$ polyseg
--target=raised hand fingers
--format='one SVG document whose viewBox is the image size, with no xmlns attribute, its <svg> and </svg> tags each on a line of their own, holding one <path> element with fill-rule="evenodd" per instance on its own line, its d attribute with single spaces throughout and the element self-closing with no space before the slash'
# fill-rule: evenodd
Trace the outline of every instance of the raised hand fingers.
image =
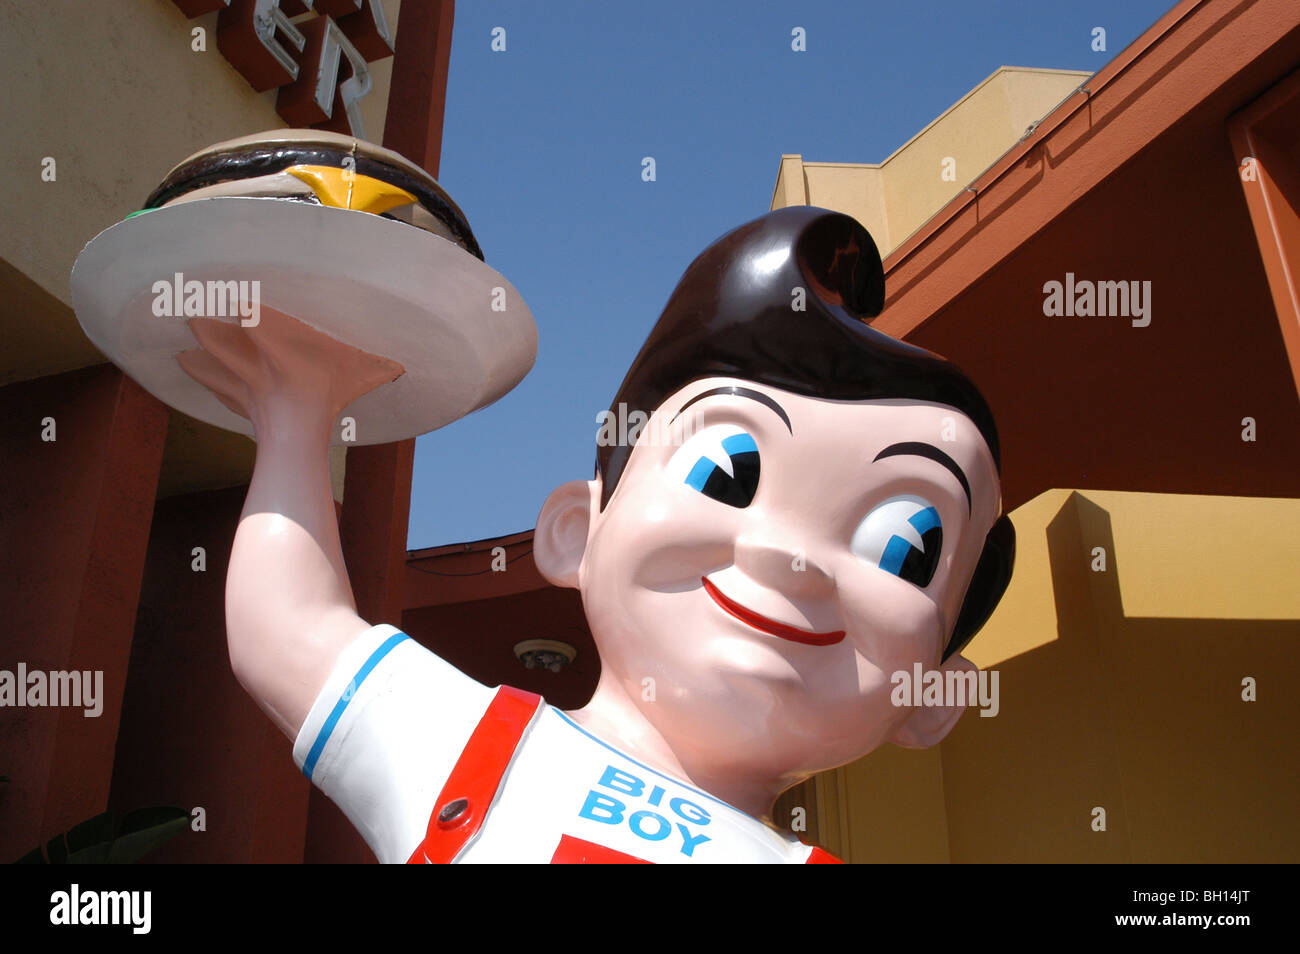
<svg viewBox="0 0 1300 954">
<path fill-rule="evenodd" d="M 249 392 L 246 384 L 229 370 L 224 364 L 201 348 L 177 354 L 176 360 L 188 375 L 211 390 L 226 407 L 246 418 L 252 419 L 248 409 L 249 401 Z"/>
</svg>

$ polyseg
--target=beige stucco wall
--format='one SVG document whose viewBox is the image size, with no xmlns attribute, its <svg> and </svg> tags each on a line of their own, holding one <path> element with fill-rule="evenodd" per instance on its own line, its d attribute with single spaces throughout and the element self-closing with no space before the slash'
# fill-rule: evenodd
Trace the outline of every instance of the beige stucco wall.
<svg viewBox="0 0 1300 954">
<path fill-rule="evenodd" d="M 856 217 L 871 233 L 884 256 L 899 244 L 1025 135 L 1027 128 L 1048 113 L 1088 77 L 1087 72 L 1001 67 L 880 163 L 810 162 L 795 154 L 783 155 L 770 208 L 807 204 L 841 211 Z M 945 171 L 944 159 L 953 160 Z"/>
<path fill-rule="evenodd" d="M 70 307 L 69 277 L 75 258 L 90 239 L 137 209 L 172 166 L 200 148 L 226 139 L 285 126 L 275 110 L 277 90 L 257 93 L 216 48 L 216 12 L 189 21 L 170 0 L 0 0 L 0 58 L 5 64 L 5 84 L 0 90 L 0 168 L 6 173 L 0 179 L 0 386 L 104 362 L 104 356 L 85 338 Z M 251 471 L 252 445 L 248 440 L 173 413 L 159 491 L 161 495 L 242 483 Z M 368 64 L 374 88 L 360 105 L 367 138 L 382 142 L 392 57 Z M 344 454 L 338 447 L 331 452 L 331 478 L 336 499 L 343 497 Z M 390 29 L 397 31 L 400 0 L 383 0 Z M 206 51 L 192 50 L 194 28 L 205 29 Z M 55 181 L 42 180 L 44 158 L 55 159 Z"/>
<path fill-rule="evenodd" d="M 74 258 L 89 239 L 136 209 L 174 164 L 202 147 L 221 140 L 286 125 L 275 112 L 275 90 L 257 94 L 216 48 L 216 12 L 189 21 L 170 0 L 4 0 L 0 5 L 0 54 L 5 64 L 5 87 L 0 99 L 5 135 L 0 138 L 0 205 L 4 210 L 4 228 L 0 230 L 0 256 L 61 302 L 70 302 L 68 280 Z M 375 87 L 362 105 L 368 139 L 381 139 L 392 58 L 370 64 Z M 191 29 L 206 28 L 206 53 L 191 50 Z M 57 175 L 55 182 L 41 181 L 43 157 L 54 157 Z M 398 0 L 385 0 L 390 26 L 397 28 Z"/>
</svg>

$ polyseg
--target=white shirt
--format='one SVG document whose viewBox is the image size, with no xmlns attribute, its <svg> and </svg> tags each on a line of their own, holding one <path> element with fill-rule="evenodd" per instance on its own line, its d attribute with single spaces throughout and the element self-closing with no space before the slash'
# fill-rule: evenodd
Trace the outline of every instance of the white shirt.
<svg viewBox="0 0 1300 954">
<path fill-rule="evenodd" d="M 811 848 L 686 783 L 648 766 L 577 725 L 569 716 L 543 702 L 519 745 L 483 827 L 457 859 L 464 863 L 549 863 L 565 834 L 654 863 L 807 863 Z M 389 625 L 373 627 L 344 650 L 294 742 L 294 760 L 311 781 L 342 808 L 382 863 L 405 863 L 424 839 L 434 804 L 469 738 L 495 694 Z"/>
</svg>

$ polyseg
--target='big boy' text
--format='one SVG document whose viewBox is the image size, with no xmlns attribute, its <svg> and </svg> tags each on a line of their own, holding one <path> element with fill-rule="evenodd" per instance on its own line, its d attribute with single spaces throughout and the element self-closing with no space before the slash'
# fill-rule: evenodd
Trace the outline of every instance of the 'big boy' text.
<svg viewBox="0 0 1300 954">
<path fill-rule="evenodd" d="M 680 852 L 692 858 L 696 848 L 711 839 L 706 835 L 693 833 L 690 826 L 706 827 L 711 821 L 709 813 L 694 802 L 676 796 L 666 800 L 667 791 L 657 784 L 645 795 L 646 785 L 640 778 L 608 765 L 597 785 L 626 797 L 615 797 L 597 789 L 590 790 L 579 816 L 585 819 L 611 825 L 627 824 L 633 834 L 644 840 L 656 842 L 675 836 L 681 840 Z M 647 807 L 641 809 L 633 800 L 642 800 Z"/>
</svg>

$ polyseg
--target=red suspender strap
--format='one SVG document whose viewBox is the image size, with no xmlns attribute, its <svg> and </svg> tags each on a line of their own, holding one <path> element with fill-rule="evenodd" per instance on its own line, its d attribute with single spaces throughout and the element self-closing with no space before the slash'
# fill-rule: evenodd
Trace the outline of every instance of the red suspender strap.
<svg viewBox="0 0 1300 954">
<path fill-rule="evenodd" d="M 407 863 L 451 863 L 481 827 L 521 739 L 541 704 L 540 696 L 502 685 L 478 723 L 435 803 L 424 840 Z"/>
<path fill-rule="evenodd" d="M 551 864 L 649 864 L 651 863 L 626 853 L 565 834 L 562 837 L 551 860 Z"/>
<path fill-rule="evenodd" d="M 805 864 L 843 864 L 844 862 L 820 848 L 814 846 L 808 858 L 806 859 Z"/>
</svg>

